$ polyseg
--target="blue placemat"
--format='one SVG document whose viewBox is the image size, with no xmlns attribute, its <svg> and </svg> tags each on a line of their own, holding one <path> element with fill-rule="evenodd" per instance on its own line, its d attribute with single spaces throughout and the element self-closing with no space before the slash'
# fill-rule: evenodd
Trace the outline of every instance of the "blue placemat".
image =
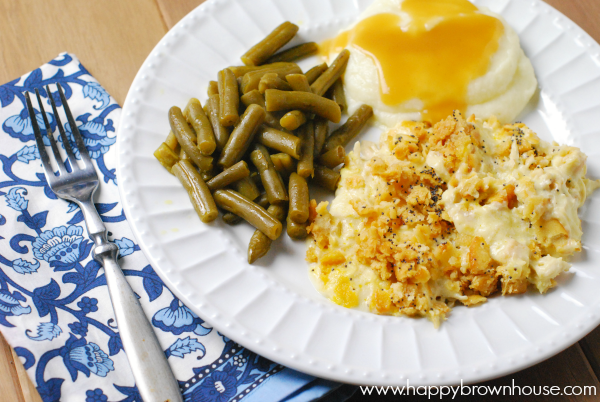
<svg viewBox="0 0 600 402">
<path fill-rule="evenodd" d="M 57 198 L 46 183 L 25 104 L 24 91 L 40 90 L 48 119 L 55 131 L 56 121 L 49 105 L 44 85 L 59 83 L 63 86 L 71 108 L 102 182 L 96 201 L 97 208 L 109 231 L 109 238 L 120 248 L 120 264 L 153 325 L 179 383 L 186 401 L 278 401 L 282 400 L 307 401 L 331 394 L 339 385 L 293 371 L 244 349 L 212 328 L 177 299 L 154 272 L 133 237 L 119 202 L 116 173 L 116 132 L 121 108 L 72 54 L 64 53 L 38 69 L 0 87 L 0 330 L 19 356 L 44 401 L 78 401 L 93 402 L 116 401 L 140 401 L 115 322 L 103 272 L 100 265 L 91 258 L 92 241 L 87 237 L 82 214 L 76 205 Z M 44 128 L 42 114 L 36 110 L 37 123 Z M 60 99 L 50 85 L 55 100 L 60 106 Z M 67 122 L 66 131 L 72 142 L 72 135 Z"/>
</svg>

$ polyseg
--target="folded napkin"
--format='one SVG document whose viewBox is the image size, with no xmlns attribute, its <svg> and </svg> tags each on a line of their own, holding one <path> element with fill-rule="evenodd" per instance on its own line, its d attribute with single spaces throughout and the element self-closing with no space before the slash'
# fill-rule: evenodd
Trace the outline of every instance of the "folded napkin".
<svg viewBox="0 0 600 402">
<path fill-rule="evenodd" d="M 43 86 L 60 82 L 101 180 L 96 206 L 109 231 L 109 239 L 119 246 L 121 267 L 153 325 L 179 383 L 186 401 L 288 401 L 301 402 L 325 397 L 341 400 L 349 393 L 347 388 L 288 369 L 255 354 L 222 335 L 190 310 L 166 287 L 149 264 L 135 241 L 120 205 L 115 172 L 116 158 L 116 131 L 121 109 L 115 101 L 81 64 L 74 55 L 64 53 L 40 68 L 0 87 L 0 328 L 3 334 L 19 356 L 44 401 L 141 401 L 120 339 L 102 269 L 90 254 L 93 243 L 87 236 L 81 211 L 75 204 L 57 198 L 46 183 L 22 92 L 39 89 L 48 119 L 55 131 L 56 123 Z M 39 127 L 44 127 L 43 118 L 34 100 Z M 70 141 L 74 141 L 68 122 L 65 128 Z M 60 98 L 53 92 L 54 99 L 60 106 Z"/>
</svg>

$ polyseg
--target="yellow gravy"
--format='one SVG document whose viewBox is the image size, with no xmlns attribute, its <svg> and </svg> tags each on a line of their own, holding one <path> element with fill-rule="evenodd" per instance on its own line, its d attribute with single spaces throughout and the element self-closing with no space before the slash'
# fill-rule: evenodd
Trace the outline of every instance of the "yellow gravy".
<svg viewBox="0 0 600 402">
<path fill-rule="evenodd" d="M 378 69 L 381 97 L 384 104 L 392 106 L 419 98 L 423 103 L 422 119 L 434 122 L 441 120 L 456 109 L 466 112 L 466 98 L 468 86 L 471 81 L 485 74 L 489 67 L 491 56 L 498 50 L 498 41 L 505 31 L 502 22 L 496 18 L 479 13 L 478 8 L 466 0 L 404 0 L 400 5 L 400 11 L 410 17 L 409 22 L 401 21 L 400 14 L 382 13 L 365 18 L 351 29 L 322 44 L 321 49 L 328 54 L 336 53 L 351 44 L 358 48 L 374 61 Z"/>
</svg>

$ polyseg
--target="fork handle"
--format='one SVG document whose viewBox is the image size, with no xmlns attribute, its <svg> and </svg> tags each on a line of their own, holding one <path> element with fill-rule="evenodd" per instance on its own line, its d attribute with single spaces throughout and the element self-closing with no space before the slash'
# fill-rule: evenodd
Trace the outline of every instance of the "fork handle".
<svg viewBox="0 0 600 402">
<path fill-rule="evenodd" d="M 132 370 L 138 390 L 144 402 L 183 402 L 181 392 L 154 331 L 135 294 L 129 285 L 117 261 L 118 247 L 113 243 L 108 242 L 106 229 L 92 201 L 79 202 L 89 233 L 95 244 L 92 256 L 104 266 L 106 280 L 110 295 L 122 343 Z"/>
</svg>

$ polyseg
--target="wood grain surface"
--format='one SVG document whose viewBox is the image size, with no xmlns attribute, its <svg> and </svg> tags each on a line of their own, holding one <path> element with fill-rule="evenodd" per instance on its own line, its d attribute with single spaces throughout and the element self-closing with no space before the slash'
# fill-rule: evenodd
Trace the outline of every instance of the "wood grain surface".
<svg viewBox="0 0 600 402">
<path fill-rule="evenodd" d="M 92 74 L 122 105 L 135 75 L 148 54 L 169 28 L 204 0 L 104 0 L 100 1 L 58 0 L 30 0 L 24 1 L 0 0 L 0 85 L 40 66 L 65 51 L 75 54 Z M 518 385 L 595 386 L 600 394 L 600 329 L 598 328 L 579 342 L 563 352 L 526 370 L 482 384 L 497 385 L 511 385 L 513 378 Z M 15 353 L 0 334 L 0 402 L 39 402 L 41 399 Z M 574 21 L 591 35 L 596 41 L 600 41 L 600 0 L 545 0 Z M 588 401 L 599 400 L 600 396 L 590 397 L 561 395 L 552 397 L 552 401 Z M 373 396 L 366 398 L 356 394 L 351 401 L 372 400 L 399 400 L 392 396 Z M 507 398 L 479 397 L 460 397 L 460 401 L 504 400 Z M 521 401 L 530 400 L 530 397 L 516 396 L 509 400 Z M 423 400 L 418 397 L 403 400 Z"/>
</svg>

